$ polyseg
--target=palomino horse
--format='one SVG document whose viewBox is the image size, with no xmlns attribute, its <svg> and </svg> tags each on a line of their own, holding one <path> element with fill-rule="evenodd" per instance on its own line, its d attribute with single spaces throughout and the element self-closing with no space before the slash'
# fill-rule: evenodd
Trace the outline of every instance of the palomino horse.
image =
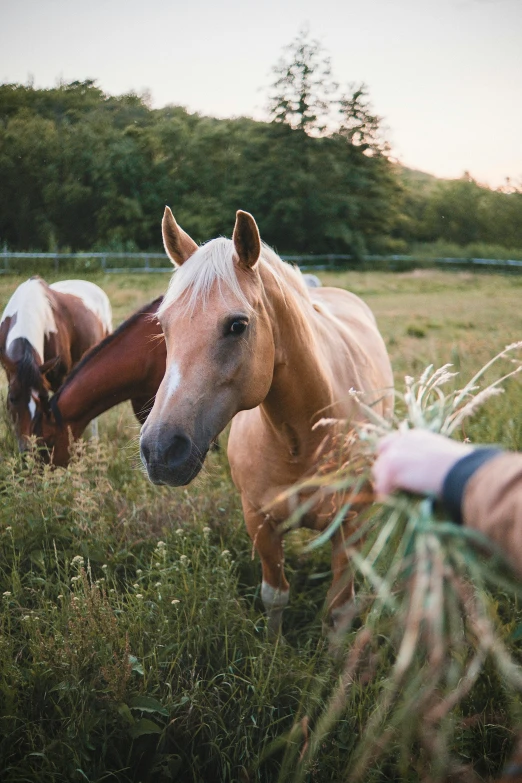
<svg viewBox="0 0 522 783">
<path fill-rule="evenodd" d="M 68 280 L 49 285 L 39 277 L 33 277 L 20 285 L 13 294 L 4 310 L 0 324 L 0 361 L 8 377 L 8 410 L 13 420 L 20 449 L 25 450 L 37 402 L 47 405 L 49 390 L 56 390 L 61 384 L 65 376 L 87 350 L 110 332 L 112 328 L 112 317 L 110 303 L 105 293 L 97 286 L 90 282 L 79 280 Z"/>
<path fill-rule="evenodd" d="M 87 353 L 67 377 L 64 383 L 51 399 L 49 407 L 40 407 L 33 420 L 32 433 L 37 436 L 39 443 L 45 445 L 51 454 L 51 460 L 55 465 L 65 467 L 69 461 L 70 438 L 78 439 L 91 421 L 102 413 L 129 398 L 138 421 L 143 424 L 153 404 L 154 398 L 165 372 L 166 352 L 164 337 L 156 315 L 162 300 L 161 296 L 133 314 L 116 329 Z"/>
<path fill-rule="evenodd" d="M 273 501 L 314 469 L 327 430 L 336 424 L 313 428 L 320 419 L 361 419 L 362 413 L 348 390 L 361 390 L 378 413 L 389 415 L 392 409 L 392 373 L 386 349 L 370 309 L 355 295 L 336 288 L 306 288 L 299 271 L 282 262 L 276 254 L 260 242 L 258 227 L 250 214 L 238 210 L 232 241 L 220 237 L 200 247 L 177 225 L 168 207 L 163 218 L 163 239 L 168 256 L 178 267 L 158 314 L 167 344 L 167 368 L 152 410 L 141 432 L 141 455 L 151 480 L 156 484 L 185 485 L 199 473 L 210 443 L 231 419 L 228 453 L 234 483 L 240 491 L 247 529 L 261 560 L 263 577 L 261 595 L 269 617 L 269 630 L 277 633 L 289 595 L 289 585 L 284 573 L 281 525 L 289 515 L 288 504 Z M 347 563 L 343 542 L 346 526 L 333 535 L 332 582 L 327 601 L 335 625 L 353 594 L 353 584 L 346 579 Z M 333 513 L 330 500 L 309 510 L 302 524 L 316 530 L 325 529 Z"/>
</svg>

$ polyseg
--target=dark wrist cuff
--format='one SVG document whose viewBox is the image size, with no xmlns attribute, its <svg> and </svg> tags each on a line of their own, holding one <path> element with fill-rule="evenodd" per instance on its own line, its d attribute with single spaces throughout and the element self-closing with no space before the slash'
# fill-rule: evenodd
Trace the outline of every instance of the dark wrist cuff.
<svg viewBox="0 0 522 783">
<path fill-rule="evenodd" d="M 465 488 L 468 481 L 475 472 L 485 463 L 491 459 L 503 453 L 501 449 L 488 447 L 486 448 L 478 448 L 458 461 L 449 471 L 444 480 L 442 490 L 442 501 L 454 522 L 461 524 L 463 523 L 462 514 L 462 501 Z"/>
</svg>

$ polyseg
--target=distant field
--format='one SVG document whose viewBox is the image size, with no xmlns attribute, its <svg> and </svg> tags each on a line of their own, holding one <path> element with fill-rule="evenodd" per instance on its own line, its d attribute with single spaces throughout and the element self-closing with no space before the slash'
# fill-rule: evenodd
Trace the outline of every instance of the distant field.
<svg viewBox="0 0 522 783">
<path fill-rule="evenodd" d="M 48 783 L 106 780 L 137 783 L 294 780 L 295 768 L 285 767 L 285 746 L 280 737 L 303 744 L 302 718 L 316 719 L 339 672 L 326 653 L 321 627 L 321 608 L 328 582 L 328 550 L 302 555 L 300 535 L 289 535 L 286 552 L 293 595 L 284 619 L 287 644 L 275 647 L 266 640 L 259 590 L 259 564 L 253 557 L 224 452 L 210 455 L 207 468 L 191 487 L 173 490 L 151 486 L 138 467 L 135 423 L 127 403 L 100 418 L 100 445 L 85 444 L 70 471 L 43 471 L 16 455 L 7 423 L 0 420 L 0 779 L 5 783 L 27 780 Z M 504 346 L 522 339 L 522 277 L 424 270 L 406 273 L 358 272 L 320 274 L 323 283 L 346 287 L 363 297 L 373 309 L 390 353 L 398 388 L 402 388 L 404 374 L 418 376 L 427 364 L 452 362 L 466 380 Z M 512 743 L 505 697 L 495 682 L 483 677 L 474 690 L 453 738 L 454 753 L 465 763 L 472 761 L 482 779 L 496 772 Z M 373 705 L 371 687 L 352 690 L 346 711 L 302 780 L 318 783 L 344 780 L 350 759 Z M 509 383 L 506 395 L 493 401 L 461 435 L 522 450 L 522 390 L 518 381 Z M 89 276 L 106 290 L 113 304 L 115 324 L 166 289 L 169 275 Z M 368 782 L 420 779 L 415 765 L 406 773 L 392 752 L 371 773 Z M 513 633 L 518 609 L 495 600 L 508 635 Z M 21 278 L 0 278 L 1 308 Z"/>
</svg>

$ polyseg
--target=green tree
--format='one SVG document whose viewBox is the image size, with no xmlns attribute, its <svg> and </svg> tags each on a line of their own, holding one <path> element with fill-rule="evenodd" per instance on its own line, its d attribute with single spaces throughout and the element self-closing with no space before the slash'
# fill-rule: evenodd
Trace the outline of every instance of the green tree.
<svg viewBox="0 0 522 783">
<path fill-rule="evenodd" d="M 286 56 L 283 55 L 273 69 L 276 79 L 271 88 L 268 104 L 268 112 L 271 119 L 276 122 L 287 124 L 308 134 L 322 134 L 327 127 L 331 112 L 331 99 L 339 87 L 332 77 L 330 58 L 325 54 L 320 42 L 310 38 L 308 30 L 304 27 L 293 42 L 285 48 Z"/>
</svg>

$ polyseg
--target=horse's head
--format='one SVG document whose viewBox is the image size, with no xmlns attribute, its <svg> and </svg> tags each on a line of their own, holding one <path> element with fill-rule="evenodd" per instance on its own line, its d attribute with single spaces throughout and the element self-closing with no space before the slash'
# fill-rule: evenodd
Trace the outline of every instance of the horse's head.
<svg viewBox="0 0 522 783">
<path fill-rule="evenodd" d="M 70 449 L 71 437 L 70 430 L 63 421 L 57 403 L 58 395 L 54 395 L 49 402 L 38 400 L 36 404 L 36 411 L 31 423 L 31 434 L 36 437 L 40 455 L 45 462 L 50 462 L 57 467 L 66 467 L 70 460 Z"/>
<path fill-rule="evenodd" d="M 49 393 L 50 385 L 46 375 L 54 370 L 58 360 L 53 359 L 39 366 L 36 362 L 33 351 L 25 346 L 20 356 L 13 360 L 5 351 L 0 351 L 0 362 L 5 370 L 8 382 L 7 408 L 13 423 L 20 451 L 26 450 L 28 446 L 28 439 L 31 434 L 32 421 L 38 408 L 47 409 L 49 402 Z"/>
<path fill-rule="evenodd" d="M 232 241 L 220 238 L 199 247 L 176 223 L 170 209 L 166 208 L 162 226 L 165 249 L 174 264 L 178 267 L 158 314 L 166 340 L 167 356 L 165 376 L 158 390 L 153 408 L 141 431 L 141 456 L 152 482 L 179 485 L 188 484 L 199 472 L 210 444 L 237 412 L 258 406 L 268 393 L 272 380 L 275 349 L 271 323 L 257 266 L 261 251 L 259 232 L 253 217 L 245 212 L 237 212 Z"/>
</svg>

